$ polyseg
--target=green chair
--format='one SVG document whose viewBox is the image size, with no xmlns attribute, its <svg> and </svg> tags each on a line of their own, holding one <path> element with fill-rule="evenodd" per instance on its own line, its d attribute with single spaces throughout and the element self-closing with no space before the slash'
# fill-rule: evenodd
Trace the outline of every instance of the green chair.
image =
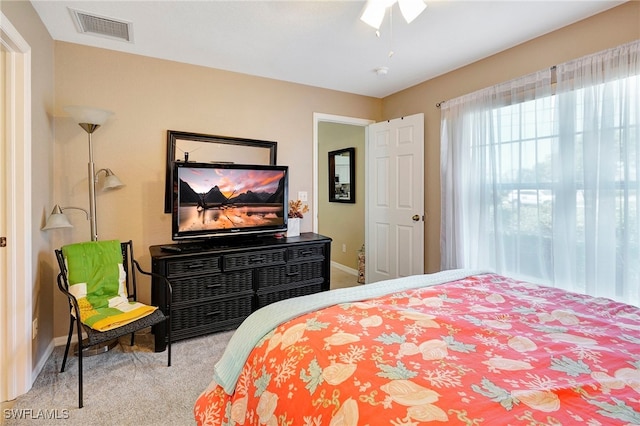
<svg viewBox="0 0 640 426">
<path fill-rule="evenodd" d="M 133 347 L 135 332 L 165 322 L 168 340 L 167 346 L 168 366 L 171 366 L 171 286 L 168 280 L 160 275 L 144 271 L 134 258 L 132 241 L 123 242 L 113 241 L 94 241 L 68 245 L 54 251 L 61 271 L 56 278 L 59 289 L 67 296 L 70 306 L 70 322 L 68 336 L 61 371 L 64 373 L 75 323 L 77 332 L 78 344 L 77 354 L 78 362 L 79 408 L 83 408 L 83 351 L 96 345 L 104 344 L 131 333 L 131 343 Z M 163 283 L 167 301 L 166 306 L 156 308 L 137 302 L 137 272 L 159 278 L 159 282 Z M 83 330 L 86 336 L 83 340 Z"/>
</svg>

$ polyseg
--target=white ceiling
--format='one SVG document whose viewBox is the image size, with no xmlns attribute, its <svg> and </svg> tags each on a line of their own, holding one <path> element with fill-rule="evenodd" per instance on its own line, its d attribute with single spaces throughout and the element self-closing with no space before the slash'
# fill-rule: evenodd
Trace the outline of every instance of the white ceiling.
<svg viewBox="0 0 640 426">
<path fill-rule="evenodd" d="M 603 11 L 625 2 L 610 0 L 513 1 L 445 0 L 426 0 L 428 8 L 410 24 L 405 23 L 396 4 L 392 9 L 392 26 L 388 11 L 378 39 L 374 30 L 359 20 L 365 1 L 241 1 L 124 0 L 98 1 L 32 0 L 32 4 L 53 38 L 57 40 L 192 64 L 381 98 Z M 77 32 L 69 7 L 115 20 L 130 21 L 133 26 L 133 43 Z M 379 77 L 374 70 L 378 67 L 388 67 L 388 75 Z"/>
</svg>

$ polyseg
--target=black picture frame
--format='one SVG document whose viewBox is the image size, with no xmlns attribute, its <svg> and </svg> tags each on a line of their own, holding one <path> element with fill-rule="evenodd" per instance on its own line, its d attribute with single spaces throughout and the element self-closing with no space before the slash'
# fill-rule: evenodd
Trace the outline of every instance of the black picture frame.
<svg viewBox="0 0 640 426">
<path fill-rule="evenodd" d="M 166 178 L 164 212 L 170 214 L 172 210 L 173 174 L 173 166 L 175 161 L 196 162 L 205 163 L 209 162 L 214 163 L 263 164 L 276 165 L 277 157 L 277 142 L 272 141 L 223 136 L 167 130 L 167 139 Z"/>
<path fill-rule="evenodd" d="M 356 197 L 355 148 L 351 147 L 328 152 L 329 182 L 329 202 L 348 203 L 356 203 Z"/>
</svg>

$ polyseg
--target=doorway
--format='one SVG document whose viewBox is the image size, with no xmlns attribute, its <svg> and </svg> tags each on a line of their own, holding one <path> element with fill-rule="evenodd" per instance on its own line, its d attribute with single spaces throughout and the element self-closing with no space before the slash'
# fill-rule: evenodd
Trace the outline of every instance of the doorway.
<svg viewBox="0 0 640 426">
<path fill-rule="evenodd" d="M 313 218 L 313 231 L 333 238 L 332 249 L 332 268 L 340 270 L 343 274 L 352 275 L 355 283 L 357 279 L 358 252 L 364 244 L 364 204 L 366 195 L 364 189 L 365 150 L 367 134 L 367 126 L 375 122 L 370 120 L 324 114 L 314 113 L 314 149 Z M 349 203 L 329 202 L 328 152 L 345 148 L 355 148 L 355 160 L 356 186 L 363 189 L 355 192 L 355 203 Z"/>
<path fill-rule="evenodd" d="M 359 219 L 365 230 L 365 236 L 362 242 L 366 248 L 366 256 L 374 262 L 367 261 L 366 283 L 385 279 L 424 273 L 424 163 L 424 117 L 422 113 L 376 123 L 370 120 L 314 113 L 314 165 L 313 200 L 314 232 L 322 234 L 324 216 L 320 217 L 320 191 L 328 191 L 329 182 L 323 176 L 320 156 L 323 152 L 319 128 L 323 123 L 333 123 L 364 128 L 364 139 L 360 155 L 365 159 L 363 166 L 367 182 L 362 193 L 365 199 L 365 212 Z M 349 250 L 331 235 L 326 235 L 334 239 L 332 246 L 332 266 L 336 266 L 334 253 Z M 329 215 L 327 220 L 340 220 L 339 216 Z M 347 271 L 358 274 L 357 269 L 346 267 Z"/>
</svg>

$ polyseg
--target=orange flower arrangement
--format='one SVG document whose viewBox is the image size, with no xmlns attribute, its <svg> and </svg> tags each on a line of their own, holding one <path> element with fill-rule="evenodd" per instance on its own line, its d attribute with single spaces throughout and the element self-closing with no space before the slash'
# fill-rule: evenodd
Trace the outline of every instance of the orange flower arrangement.
<svg viewBox="0 0 640 426">
<path fill-rule="evenodd" d="M 306 204 L 303 205 L 301 200 L 290 200 L 289 203 L 288 218 L 303 218 L 303 214 L 309 211 L 308 205 Z"/>
</svg>

